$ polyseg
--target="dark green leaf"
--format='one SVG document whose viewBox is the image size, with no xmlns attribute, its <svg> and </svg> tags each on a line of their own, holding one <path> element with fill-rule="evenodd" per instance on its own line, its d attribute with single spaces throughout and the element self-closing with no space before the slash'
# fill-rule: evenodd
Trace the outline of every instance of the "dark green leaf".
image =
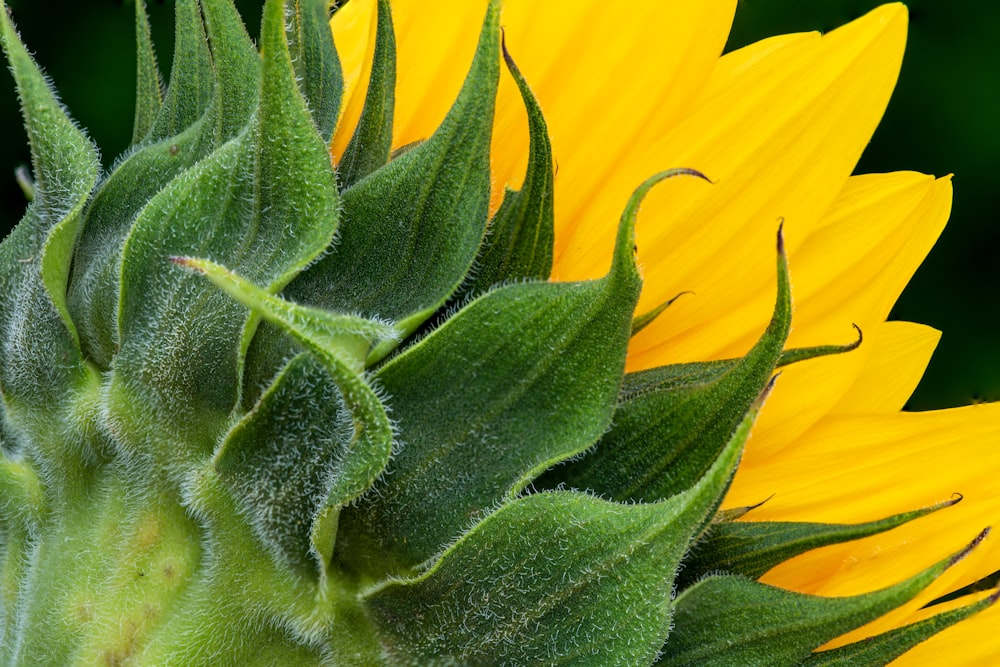
<svg viewBox="0 0 1000 667">
<path fill-rule="evenodd" d="M 883 667 L 915 646 L 945 629 L 995 604 L 1000 594 L 994 594 L 977 602 L 933 616 L 922 621 L 905 626 L 834 649 L 814 653 L 802 663 L 802 667 Z"/>
<path fill-rule="evenodd" d="M 755 399 L 768 382 L 779 358 L 791 322 L 791 303 L 787 264 L 779 231 L 778 254 L 778 294 L 771 323 L 757 344 L 740 361 L 699 363 L 670 366 L 632 373 L 626 377 L 611 429 L 602 437 L 595 450 L 576 460 L 554 469 L 538 483 L 549 488 L 564 484 L 620 500 L 632 499 L 650 501 L 671 496 L 691 486 L 711 464 Z"/>
<path fill-rule="evenodd" d="M 135 0 L 135 7 L 137 58 L 135 116 L 131 145 L 139 144 L 149 133 L 162 106 L 162 91 L 163 85 L 152 42 L 146 9 L 145 0 Z"/>
<path fill-rule="evenodd" d="M 677 584 L 683 588 L 705 575 L 722 571 L 756 579 L 778 564 L 802 553 L 824 546 L 846 542 L 881 533 L 955 504 L 961 497 L 926 508 L 895 515 L 881 520 L 855 525 L 781 522 L 715 522 L 706 535 L 692 550 Z"/>
<path fill-rule="evenodd" d="M 335 127 L 343 93 L 343 80 L 341 66 L 329 25 L 331 0 L 293 0 L 287 32 L 292 59 L 302 92 L 312 112 L 312 117 L 324 141 L 329 143 Z"/>
<path fill-rule="evenodd" d="M 490 189 L 489 152 L 499 67 L 499 1 L 490 0 L 473 66 L 452 109 L 432 137 L 347 190 L 343 196 L 344 218 L 338 244 L 332 252 L 293 283 L 287 292 L 291 298 L 335 311 L 352 312 L 394 320 L 406 335 L 432 314 L 452 294 L 468 272 L 480 244 L 486 224 Z M 386 355 L 390 346 L 373 353 L 375 358 Z"/>
<path fill-rule="evenodd" d="M 300 354 L 287 365 L 258 404 L 228 435 L 216 462 L 217 473 L 229 485 L 263 543 L 269 546 L 278 559 L 299 570 L 314 572 L 325 564 L 329 556 L 317 553 L 312 544 L 312 525 L 326 503 L 330 481 L 340 470 L 354 429 L 342 399 L 323 366 L 309 354 Z"/>
<path fill-rule="evenodd" d="M 430 335 L 384 365 L 375 377 L 389 395 L 393 416 L 405 438 L 376 496 L 344 513 L 341 526 L 348 536 L 342 557 L 356 567 L 382 571 L 411 569 L 430 558 L 469 524 L 524 487 L 543 470 L 590 447 L 607 428 L 621 381 L 633 309 L 641 286 L 632 256 L 635 213 L 643 196 L 667 174 L 659 174 L 638 188 L 623 214 L 611 272 L 604 279 L 579 283 L 526 283 L 498 288 L 475 300 Z"/>
<path fill-rule="evenodd" d="M 391 148 L 395 97 L 396 65 L 395 37 L 389 0 L 379 0 L 376 39 L 371 72 L 363 110 L 357 126 L 338 166 L 338 174 L 342 188 L 347 188 L 379 168 L 388 161 Z"/>
<path fill-rule="evenodd" d="M 244 308 L 199 278 L 169 263 L 169 256 L 206 255 L 230 264 L 254 282 L 276 292 L 327 247 L 337 225 L 338 198 L 327 146 L 319 136 L 297 86 L 285 40 L 283 2 L 272 0 L 265 7 L 263 35 L 262 102 L 252 125 L 238 137 L 176 178 L 140 212 L 122 252 L 121 293 L 118 321 L 120 350 L 115 359 L 109 402 L 111 413 L 121 427 L 161 456 L 170 457 L 173 467 L 182 464 L 187 453 L 212 449 L 237 401 L 241 358 L 254 327 Z"/>
<path fill-rule="evenodd" d="M 490 228 L 476 263 L 477 268 L 473 280 L 462 289 L 468 294 L 480 294 L 498 283 L 528 279 L 548 280 L 551 271 L 554 235 L 553 161 L 548 131 L 540 108 L 528 85 L 504 45 L 503 52 L 506 64 L 520 91 L 527 112 L 530 138 L 527 169 L 521 191 L 506 190 L 502 204 L 490 224 Z"/>
<path fill-rule="evenodd" d="M 685 590 L 676 600 L 675 624 L 658 664 L 667 667 L 696 666 L 701 667 L 746 666 L 777 667 L 798 665 L 820 646 L 883 615 L 909 601 L 973 548 L 985 537 L 985 531 L 968 548 L 900 583 L 878 591 L 851 597 L 825 598 L 779 589 L 735 576 L 716 576 L 707 578 Z"/>
<path fill-rule="evenodd" d="M 753 420 L 748 416 L 706 476 L 687 492 L 654 504 L 617 504 L 574 492 L 545 492 L 516 499 L 482 520 L 450 547 L 426 573 L 409 580 L 387 582 L 365 596 L 373 617 L 383 632 L 386 647 L 400 665 L 571 665 L 650 664 L 670 628 L 672 579 L 687 544 L 717 504 L 732 474 Z"/>
</svg>

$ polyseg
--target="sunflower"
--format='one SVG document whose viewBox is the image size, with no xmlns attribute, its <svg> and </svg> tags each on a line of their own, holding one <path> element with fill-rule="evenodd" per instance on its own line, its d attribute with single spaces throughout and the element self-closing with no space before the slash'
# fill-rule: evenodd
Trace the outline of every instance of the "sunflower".
<svg viewBox="0 0 1000 667">
<path fill-rule="evenodd" d="M 761 581 L 827 597 L 878 589 L 925 568 L 990 525 L 1000 506 L 993 472 L 999 468 L 1000 404 L 920 413 L 901 412 L 941 334 L 921 324 L 885 321 L 892 305 L 946 224 L 952 196 L 950 180 L 909 172 L 853 176 L 852 171 L 885 109 L 897 78 L 906 40 L 907 12 L 903 4 L 887 4 L 828 34 L 784 34 L 721 56 L 736 7 L 736 0 L 638 0 L 613 13 L 597 0 L 551 3 L 505 0 L 502 21 L 506 44 L 545 112 L 556 162 L 554 280 L 600 277 L 609 263 L 617 216 L 635 185 L 666 167 L 696 168 L 714 182 L 676 180 L 649 195 L 638 219 L 638 254 L 645 281 L 637 312 L 647 312 L 677 295 L 688 292 L 633 339 L 628 354 L 629 371 L 686 361 L 734 358 L 749 349 L 769 318 L 774 288 L 772 237 L 779 218 L 784 220 L 795 302 L 791 348 L 850 341 L 853 322 L 864 332 L 864 345 L 851 353 L 806 361 L 785 369 L 753 432 L 725 506 L 755 505 L 753 519 L 782 521 L 861 522 L 963 496 L 956 506 L 877 536 L 804 554 L 769 571 Z M 474 51 L 482 2 L 394 0 L 398 55 L 394 148 L 430 137 L 449 109 Z M 345 109 L 331 147 L 336 158 L 343 154 L 364 105 L 375 41 L 376 1 L 351 0 L 331 22 L 345 72 Z M 527 119 L 514 81 L 508 76 L 500 83 L 493 139 L 493 209 L 498 206 L 505 185 L 517 188 L 527 160 Z M 923 609 L 930 601 L 975 582 L 998 567 L 996 539 L 991 539 L 904 607 L 838 640 L 840 644 L 921 619 L 946 605 Z M 987 628 L 1000 617 L 996 607 L 943 632 L 902 658 L 899 664 L 979 664 L 1000 650 Z"/>
</svg>

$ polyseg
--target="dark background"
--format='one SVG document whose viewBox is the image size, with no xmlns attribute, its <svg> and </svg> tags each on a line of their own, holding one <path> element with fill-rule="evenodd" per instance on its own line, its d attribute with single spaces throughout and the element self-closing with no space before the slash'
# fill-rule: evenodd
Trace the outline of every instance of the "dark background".
<svg viewBox="0 0 1000 667">
<path fill-rule="evenodd" d="M 858 173 L 911 169 L 938 175 L 954 173 L 955 200 L 951 221 L 937 246 L 912 281 L 892 313 L 893 318 L 923 322 L 944 331 L 944 337 L 910 406 L 913 410 L 960 405 L 975 401 L 1000 399 L 1000 347 L 997 343 L 997 295 L 1000 291 L 1000 185 L 1000 45 L 1000 4 L 992 0 L 911 0 L 911 34 L 900 80 L 886 116 L 858 166 Z M 24 39 L 56 83 L 63 100 L 103 150 L 106 166 L 125 148 L 131 136 L 134 63 L 133 3 L 128 0 L 43 1 L 8 0 Z M 826 31 L 855 18 L 879 4 L 876 0 L 741 0 L 728 49 L 774 34 L 817 29 Z M 21 216 L 25 202 L 12 176 L 14 168 L 29 161 L 11 78 L 0 74 L 0 228 L 7 229 Z M 149 9 L 162 70 L 168 73 L 172 46 L 172 2 L 150 0 Z M 236 0 L 254 36 L 258 32 L 261 0 Z"/>
</svg>

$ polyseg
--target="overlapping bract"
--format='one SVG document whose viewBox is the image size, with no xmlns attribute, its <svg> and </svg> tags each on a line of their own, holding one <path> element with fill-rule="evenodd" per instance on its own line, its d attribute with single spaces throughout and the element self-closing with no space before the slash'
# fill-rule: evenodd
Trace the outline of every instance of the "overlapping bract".
<svg viewBox="0 0 1000 667">
<path fill-rule="evenodd" d="M 547 282 L 555 256 L 553 158 L 542 111 L 507 50 L 503 53 L 529 121 L 527 176 L 520 191 L 507 190 L 491 215 L 491 143 L 501 66 L 500 3 L 489 1 L 470 72 L 442 122 L 417 144 L 390 155 L 397 63 L 389 2 L 379 0 L 369 89 L 357 113 L 339 174 L 327 156 L 344 86 L 323 0 L 267 0 L 258 55 L 229 0 L 180 0 L 175 64 L 163 99 L 141 1 L 138 5 L 139 78 L 134 147 L 101 179 L 94 149 L 61 108 L 3 14 L 3 41 L 21 93 L 33 148 L 38 196 L 18 230 L 0 246 L 5 283 L 0 318 L 3 334 L 4 459 L 1 466 L 4 596 L 2 661 L 90 664 L 97 658 L 146 664 L 653 664 L 685 663 L 691 642 L 671 644 L 669 630 L 696 639 L 709 623 L 718 642 L 699 641 L 697 660 L 731 663 L 727 642 L 743 643 L 772 665 L 826 660 L 818 646 L 911 598 L 958 558 L 889 588 L 841 602 L 778 591 L 747 579 L 678 580 L 677 569 L 696 541 L 704 544 L 692 557 L 720 564 L 728 513 L 715 516 L 782 355 L 791 322 L 791 292 L 783 238 L 778 234 L 777 298 L 770 327 L 743 358 L 624 373 L 640 295 L 634 233 L 638 208 L 655 185 L 672 176 L 700 174 L 684 168 L 661 172 L 640 183 L 625 206 L 605 277 L 579 282 Z M 762 570 L 810 546 L 876 533 L 940 507 L 855 529 L 803 523 L 788 531 L 765 523 L 739 554 Z M 990 601 L 884 639 L 857 664 L 878 664 Z M 703 591 L 721 585 L 732 608 L 775 610 L 747 625 L 720 604 L 701 612 Z M 803 634 L 788 609 L 811 608 L 815 631 Z M 808 350 L 802 358 L 848 351 L 849 346 Z"/>
</svg>

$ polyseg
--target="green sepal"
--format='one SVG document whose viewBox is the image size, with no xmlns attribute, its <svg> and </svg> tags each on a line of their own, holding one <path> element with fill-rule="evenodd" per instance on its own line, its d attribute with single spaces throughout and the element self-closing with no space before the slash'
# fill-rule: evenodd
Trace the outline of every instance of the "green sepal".
<svg viewBox="0 0 1000 667">
<path fill-rule="evenodd" d="M 35 530 L 49 511 L 42 482 L 37 473 L 25 460 L 17 460 L 0 453 L 0 544 L 4 542 L 3 533 L 14 525 L 29 533 Z"/>
<path fill-rule="evenodd" d="M 292 0 L 287 27 L 288 45 L 302 93 L 308 104 L 315 124 L 324 141 L 329 143 L 338 118 L 344 86 L 341 64 L 334 43 L 331 29 L 329 25 L 331 0 Z"/>
<path fill-rule="evenodd" d="M 673 578 L 686 546 L 720 500 L 734 470 L 757 410 L 745 419 L 708 472 L 689 491 L 654 504 L 618 504 L 577 492 L 557 491 L 532 494 L 509 502 L 476 524 L 442 554 L 427 572 L 408 580 L 390 580 L 363 596 L 395 663 L 408 665 L 497 664 L 522 665 L 566 665 L 651 664 L 671 626 Z"/>
<path fill-rule="evenodd" d="M 16 83 L 32 155 L 35 195 L 19 225 L 0 244 L 0 265 L 6 267 L 0 275 L 0 331 L 4 332 L 0 353 L 0 382 L 7 419 L 13 419 L 19 427 L 29 429 L 31 442 L 59 447 L 49 430 L 60 431 L 59 424 L 52 422 L 73 386 L 85 382 L 86 375 L 75 327 L 67 309 L 65 295 L 72 246 L 79 232 L 84 205 L 97 179 L 100 164 L 95 146 L 67 115 L 48 82 L 19 39 L 4 4 L 0 2 L 0 38 Z"/>
<path fill-rule="evenodd" d="M 364 360 L 372 342 L 395 335 L 391 325 L 290 303 L 259 288 L 215 263 L 200 259 L 174 258 L 176 263 L 201 273 L 226 293 L 290 335 L 320 362 L 339 390 L 340 401 L 301 355 L 292 360 L 251 413 L 231 432 L 216 459 L 216 467 L 246 499 L 262 532 L 283 549 L 282 555 L 299 566 L 309 556 L 324 566 L 332 556 L 339 510 L 366 492 L 385 468 L 392 453 L 393 429 L 381 400 L 363 376 Z M 287 459 L 284 463 L 310 467 L 297 472 L 307 477 L 307 484 L 293 490 L 284 486 L 288 478 L 274 476 L 277 458 Z M 340 403 L 353 423 L 342 438 L 345 419 L 335 419 Z M 275 494 L 293 495 L 279 512 L 275 512 Z M 286 518 L 302 519 L 282 526 Z M 343 450 L 330 457 L 329 449 Z M 305 553 L 302 544 L 311 545 Z M 314 498 L 323 501 L 317 507 Z"/>
<path fill-rule="evenodd" d="M 77 242 L 67 300 L 69 310 L 80 333 L 81 345 L 88 360 L 103 369 L 108 369 L 118 346 L 116 319 L 119 297 L 120 261 L 123 242 L 139 211 L 172 180 L 202 157 L 205 146 L 202 142 L 204 120 L 200 120 L 181 134 L 148 144 L 125 156 L 110 175 L 100 184 L 88 206 L 84 228 Z"/>
<path fill-rule="evenodd" d="M 177 0 L 175 11 L 175 36 L 174 55 L 169 82 L 162 104 L 149 132 L 147 140 L 158 141 L 179 134 L 193 124 L 207 111 L 213 96 L 215 80 L 212 65 L 212 59 L 199 8 L 198 0 Z"/>
<path fill-rule="evenodd" d="M 396 53 L 395 36 L 389 0 L 378 0 L 377 29 L 370 79 L 362 112 L 355 130 L 338 166 L 338 173 L 341 188 L 347 188 L 384 165 L 388 161 L 391 149 L 395 99 L 396 67 Z"/>
<path fill-rule="evenodd" d="M 163 83 L 153 46 L 145 0 L 135 0 L 135 20 L 137 55 L 135 113 L 131 145 L 137 145 L 149 134 L 162 105 Z"/>
<path fill-rule="evenodd" d="M 958 503 L 961 496 L 932 506 L 899 514 L 875 521 L 857 524 L 832 524 L 797 522 L 758 522 L 746 521 L 714 522 L 703 538 L 694 546 L 685 563 L 685 568 L 678 581 L 679 587 L 683 588 L 693 583 L 703 576 L 712 573 L 724 572 L 756 579 L 775 566 L 802 553 L 825 546 L 847 542 L 881 533 Z"/>
<path fill-rule="evenodd" d="M 644 329 L 662 314 L 678 299 L 682 296 L 694 293 L 689 291 L 684 291 L 665 301 L 649 311 L 635 317 L 632 324 L 632 335 L 634 336 Z"/>
<path fill-rule="evenodd" d="M 322 572 L 330 554 L 319 554 L 312 543 L 312 526 L 326 505 L 332 480 L 338 476 L 351 439 L 352 425 L 336 386 L 328 381 L 328 371 L 309 354 L 300 354 L 289 362 L 254 408 L 227 436 L 215 460 L 215 469 L 240 504 L 259 538 L 280 562 L 300 572 Z"/>
<path fill-rule="evenodd" d="M 487 221 L 490 186 L 489 153 L 499 68 L 499 0 L 490 0 L 473 64 L 455 104 L 432 137 L 343 192 L 343 221 L 338 243 L 332 252 L 296 280 L 286 292 L 292 299 L 336 311 L 357 313 L 394 320 L 404 335 L 412 332 L 447 300 L 465 277 L 478 250 Z M 395 345 L 391 342 L 373 352 L 371 363 L 385 356 Z"/>
<path fill-rule="evenodd" d="M 778 293 L 771 321 L 766 331 L 745 357 L 733 363 L 716 362 L 673 365 L 632 373 L 626 376 L 610 430 L 599 441 L 595 449 L 584 456 L 554 469 L 538 482 L 546 489 L 561 485 L 590 490 L 600 495 L 618 500 L 639 500 L 649 502 L 668 497 L 690 487 L 712 463 L 757 396 L 769 382 L 788 334 L 791 320 L 791 302 L 788 269 L 780 230 L 778 236 Z"/>
<path fill-rule="evenodd" d="M 376 496 L 346 511 L 342 519 L 346 547 L 339 556 L 351 566 L 380 574 L 410 569 L 429 559 L 469 524 L 524 488 L 544 470 L 591 447 L 610 422 L 623 371 L 632 315 L 641 284 L 633 258 L 634 218 L 643 196 L 669 172 L 651 177 L 635 191 L 623 214 L 611 269 L 604 279 L 575 283 L 529 283 L 509 285 L 488 292 L 451 317 L 435 331 L 379 368 L 375 379 L 391 397 L 392 414 L 405 440 Z"/>
<path fill-rule="evenodd" d="M 77 248 L 69 297 L 70 310 L 81 330 L 84 350 L 89 358 L 100 367 L 108 368 L 118 345 L 115 323 L 122 243 L 139 211 L 176 176 L 241 131 L 248 124 L 256 106 L 260 77 L 260 60 L 230 0 L 207 0 L 203 3 L 212 53 L 213 96 L 206 106 L 206 113 L 176 135 L 158 139 L 125 156 L 99 188 L 89 206 L 85 228 Z"/>
<path fill-rule="evenodd" d="M 755 665 L 778 667 L 800 665 L 816 649 L 831 640 L 878 618 L 912 599 L 951 566 L 971 551 L 985 536 L 985 530 L 965 549 L 898 584 L 870 593 L 849 597 L 825 598 L 779 589 L 736 576 L 711 576 L 688 588 L 677 597 L 674 628 L 657 664 L 665 667 Z"/>
<path fill-rule="evenodd" d="M 503 43 L 503 56 L 507 67 L 518 86 L 528 117 L 529 139 L 528 162 L 523 184 L 520 190 L 507 189 L 500 207 L 493 218 L 476 262 L 476 269 L 471 280 L 463 288 L 463 292 L 476 295 L 499 283 L 529 279 L 547 280 L 550 276 L 553 258 L 554 230 L 554 177 L 552 152 L 547 127 L 539 104 Z"/>
<path fill-rule="evenodd" d="M 789 365 L 821 357 L 842 354 L 858 349 L 863 342 L 863 332 L 857 324 L 851 324 L 857 333 L 857 339 L 851 343 L 840 345 L 825 345 L 801 348 L 795 348 L 783 351 L 778 363 L 778 367 Z"/>
<path fill-rule="evenodd" d="M 205 26 L 212 56 L 213 94 L 209 109 L 211 121 L 211 146 L 215 148 L 237 135 L 244 129 L 257 106 L 258 93 L 265 102 L 270 94 L 287 95 L 287 91 L 261 89 L 260 76 L 261 60 L 232 0 L 201 0 Z M 275 77 L 269 77 L 268 82 L 275 82 Z"/>
<path fill-rule="evenodd" d="M 114 363 L 109 399 L 111 415 L 134 442 L 144 442 L 165 457 L 164 466 L 183 465 L 185 452 L 210 451 L 226 426 L 239 395 L 242 357 L 254 325 L 244 309 L 198 277 L 179 270 L 168 261 L 169 256 L 206 255 L 230 264 L 252 281 L 276 292 L 327 248 L 336 230 L 338 211 L 336 183 L 325 142 L 319 137 L 297 85 L 285 41 L 283 2 L 271 0 L 265 7 L 262 33 L 262 94 L 259 108 L 247 130 L 173 180 L 143 208 L 129 234 L 122 252 L 120 300 L 117 319 L 120 347 Z M 185 356 L 180 364 L 176 356 L 181 349 Z"/>
<path fill-rule="evenodd" d="M 833 649 L 814 653 L 801 663 L 802 667 L 883 667 L 915 646 L 942 631 L 988 608 L 997 602 L 1000 591 L 976 602 L 944 612 L 918 622 L 894 629 L 881 634 Z"/>
</svg>

